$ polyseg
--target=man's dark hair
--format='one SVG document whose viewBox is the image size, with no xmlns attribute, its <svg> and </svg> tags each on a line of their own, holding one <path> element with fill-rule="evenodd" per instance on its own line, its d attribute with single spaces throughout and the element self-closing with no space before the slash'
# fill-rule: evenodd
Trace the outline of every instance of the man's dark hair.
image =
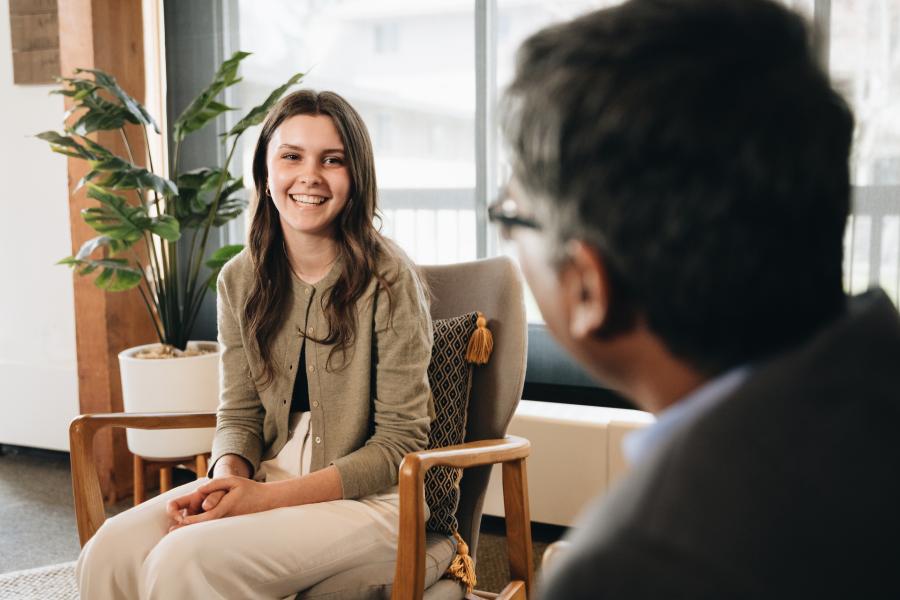
<svg viewBox="0 0 900 600">
<path fill-rule="evenodd" d="M 612 330 L 627 328 L 639 314 L 673 353 L 710 375 L 772 353 L 803 339 L 845 309 L 842 285 L 842 238 L 849 207 L 849 151 L 853 128 L 852 114 L 815 61 L 802 18 L 769 0 L 633 0 L 535 33 L 519 50 L 516 75 L 505 97 L 505 130 L 513 155 L 513 171 L 560 249 L 566 240 L 581 239 L 595 247 L 605 259 L 613 282 Z"/>
</svg>

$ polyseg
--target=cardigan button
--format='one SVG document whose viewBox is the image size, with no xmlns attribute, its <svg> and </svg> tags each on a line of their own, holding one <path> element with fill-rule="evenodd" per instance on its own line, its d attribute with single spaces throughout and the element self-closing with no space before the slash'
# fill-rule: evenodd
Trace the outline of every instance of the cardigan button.
<svg viewBox="0 0 900 600">
<path fill-rule="evenodd" d="M 312 404 L 313 407 L 316 408 L 319 406 L 319 402 L 314 400 Z"/>
<path fill-rule="evenodd" d="M 314 327 L 310 326 L 307 330 L 307 334 L 311 336 L 312 335 L 314 334 Z"/>
<path fill-rule="evenodd" d="M 305 288 L 304 291 L 305 295 L 309 296 L 311 292 L 310 288 Z"/>
<path fill-rule="evenodd" d="M 313 365 L 309 365 L 308 369 L 310 372 L 314 372 L 315 370 L 315 366 Z"/>
<path fill-rule="evenodd" d="M 321 438 L 318 436 L 316 436 L 315 440 L 316 444 L 320 444 L 321 442 Z"/>
</svg>

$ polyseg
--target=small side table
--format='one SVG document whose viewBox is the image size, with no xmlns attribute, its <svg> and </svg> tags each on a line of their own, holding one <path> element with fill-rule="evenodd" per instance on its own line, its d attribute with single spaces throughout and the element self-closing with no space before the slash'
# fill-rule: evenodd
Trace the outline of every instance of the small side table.
<svg viewBox="0 0 900 600">
<path fill-rule="evenodd" d="M 172 467 L 182 464 L 188 464 L 192 462 L 198 478 L 205 476 L 208 469 L 209 453 L 204 453 L 191 457 L 186 457 L 171 459 L 156 459 L 146 458 L 136 454 L 133 455 L 133 485 L 134 505 L 136 506 L 145 500 L 145 473 L 147 466 L 156 464 L 160 465 L 160 494 L 172 489 Z"/>
</svg>

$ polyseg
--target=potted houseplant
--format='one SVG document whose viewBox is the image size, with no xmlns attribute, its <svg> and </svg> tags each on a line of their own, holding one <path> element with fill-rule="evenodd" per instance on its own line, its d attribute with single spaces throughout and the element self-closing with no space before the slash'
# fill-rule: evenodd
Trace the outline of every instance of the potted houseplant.
<svg viewBox="0 0 900 600">
<path fill-rule="evenodd" d="M 239 138 L 249 128 L 258 124 L 289 87 L 301 80 L 302 74 L 292 76 L 220 137 L 226 158 L 223 164 L 180 172 L 178 162 L 182 141 L 231 109 L 218 98 L 224 90 L 239 82 L 238 67 L 250 53 L 237 52 L 222 64 L 209 84 L 174 122 L 172 134 L 173 153 L 168 172 L 160 171 L 147 156 L 146 167 L 137 165 L 125 125 L 136 125 L 145 139 L 163 134 L 145 107 L 122 89 L 111 75 L 97 69 L 77 69 L 73 77 L 59 79 L 63 87 L 53 92 L 72 98 L 63 132 L 46 131 L 37 135 L 56 152 L 87 161 L 90 169 L 75 188 L 85 187 L 87 195 L 98 204 L 81 212 L 85 221 L 98 235 L 84 243 L 75 255 L 60 260 L 81 275 L 96 275 L 94 283 L 105 291 L 116 292 L 137 288 L 158 337 L 158 343 L 125 350 L 119 355 L 125 411 L 173 411 L 214 410 L 218 399 L 218 349 L 215 342 L 191 342 L 191 335 L 202 303 L 209 289 L 214 292 L 219 269 L 244 246 L 228 244 L 204 259 L 211 230 L 239 216 L 247 206 L 242 178 L 228 171 Z M 152 432 L 128 431 L 129 447 L 136 454 L 151 458 L 186 456 L 208 451 L 210 438 L 198 441 L 197 432 L 177 431 L 163 442 Z M 120 156 L 90 138 L 93 132 L 119 130 L 127 155 Z"/>
</svg>

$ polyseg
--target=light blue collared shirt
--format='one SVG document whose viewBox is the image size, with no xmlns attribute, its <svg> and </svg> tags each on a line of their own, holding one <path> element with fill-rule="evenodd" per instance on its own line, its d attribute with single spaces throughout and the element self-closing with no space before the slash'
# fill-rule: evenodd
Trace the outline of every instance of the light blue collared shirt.
<svg viewBox="0 0 900 600">
<path fill-rule="evenodd" d="M 693 422 L 734 391 L 745 381 L 751 370 L 747 365 L 734 368 L 711 380 L 659 413 L 656 422 L 651 426 L 633 431 L 623 438 L 622 450 L 629 465 L 635 465 L 656 448 L 672 437 L 675 432 Z"/>
</svg>

